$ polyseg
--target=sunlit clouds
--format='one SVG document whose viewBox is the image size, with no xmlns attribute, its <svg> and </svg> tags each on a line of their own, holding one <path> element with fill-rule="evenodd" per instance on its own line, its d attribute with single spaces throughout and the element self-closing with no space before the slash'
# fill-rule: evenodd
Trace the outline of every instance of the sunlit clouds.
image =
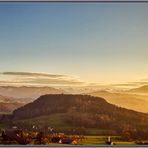
<svg viewBox="0 0 148 148">
<path fill-rule="evenodd" d="M 145 78 L 140 78 L 136 79 L 135 77 L 135 81 L 133 81 L 122 83 L 111 84 L 95 83 L 91 83 L 86 82 L 75 76 L 64 75 L 58 74 L 38 73 L 24 72 L 1 72 L 0 75 L 0 86 L 40 86 L 59 87 L 66 87 L 83 88 L 93 90 L 97 90 L 102 89 L 100 90 L 106 89 L 104 90 L 108 89 L 112 90 L 113 89 L 128 89 L 137 87 L 145 85 L 148 85 L 148 78 L 144 77 Z"/>
<path fill-rule="evenodd" d="M 0 74 L 0 85 L 15 85 L 19 86 L 26 85 L 43 86 L 75 86 L 84 85 L 85 83 L 74 77 L 66 75 L 54 74 L 39 73 L 21 72 L 3 72 L 1 73 Z"/>
<path fill-rule="evenodd" d="M 132 3 L 134 4 L 127 3 L 123 4 L 117 3 L 91 3 L 83 4 L 79 3 L 75 4 L 71 3 L 46 3 L 39 4 L 35 3 L 17 4 L 15 3 L 11 5 L 11 1 L 10 4 L 1 3 L 0 8 L 0 72 L 0 85 L 11 85 L 60 86 L 79 87 L 84 86 L 94 88 L 106 87 L 125 88 L 130 88 L 148 84 L 147 78 L 136 79 L 139 77 L 148 77 L 148 40 L 147 42 L 148 36 L 148 3 Z"/>
<path fill-rule="evenodd" d="M 129 89 L 132 88 L 140 87 L 144 85 L 148 85 L 148 78 L 144 77 L 145 78 L 142 77 L 138 77 L 140 78 L 135 78 L 135 81 L 130 81 L 125 83 L 115 84 L 110 85 L 114 87 Z"/>
</svg>

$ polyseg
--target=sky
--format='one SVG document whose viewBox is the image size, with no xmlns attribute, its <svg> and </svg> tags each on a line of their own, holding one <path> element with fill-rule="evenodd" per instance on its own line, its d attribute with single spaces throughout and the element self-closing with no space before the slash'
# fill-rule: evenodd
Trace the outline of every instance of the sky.
<svg viewBox="0 0 148 148">
<path fill-rule="evenodd" d="M 148 80 L 148 30 L 147 28 L 148 24 L 148 3 L 67 3 L 36 3 L 1 3 L 0 4 L 0 73 L 0 84 L 7 84 L 7 81 L 12 82 L 18 80 L 18 72 L 21 80 L 20 83 L 25 79 L 22 73 L 25 72 L 27 76 L 27 81 L 31 79 L 29 73 L 47 74 L 49 79 L 54 78 L 50 75 L 57 75 L 56 80 L 68 85 L 74 83 L 78 85 L 86 83 L 103 84 L 117 84 L 138 81 Z M 36 75 L 33 77 L 41 83 L 51 83 L 51 80 L 40 80 Z M 63 75 L 64 77 L 59 77 L 59 75 Z M 11 72 L 7 74 L 4 72 Z"/>
</svg>

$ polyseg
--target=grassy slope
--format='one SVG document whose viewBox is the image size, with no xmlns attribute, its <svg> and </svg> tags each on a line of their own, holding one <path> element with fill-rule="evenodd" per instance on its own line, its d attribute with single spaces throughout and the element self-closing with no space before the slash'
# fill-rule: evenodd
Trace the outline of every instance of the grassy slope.
<svg viewBox="0 0 148 148">
<path fill-rule="evenodd" d="M 16 123 L 20 123 L 21 121 L 21 123 L 28 124 L 32 126 L 33 125 L 43 125 L 53 127 L 55 129 L 57 130 L 55 131 L 63 132 L 65 130 L 72 130 L 76 128 L 72 126 L 65 122 L 64 118 L 64 114 L 62 113 L 56 113 L 58 114 L 53 114 L 49 116 L 42 116 L 34 118 L 22 120 L 15 121 Z M 86 132 L 87 133 L 91 135 L 96 135 L 100 134 L 98 135 L 102 134 L 106 132 L 106 130 L 94 128 L 84 128 L 84 129 Z"/>
<path fill-rule="evenodd" d="M 57 114 L 56 114 L 48 116 L 42 116 L 29 119 L 21 120 L 16 121 L 18 122 L 22 122 L 27 123 L 33 125 L 46 125 L 51 126 L 57 128 L 61 127 L 63 128 L 68 126 L 65 122 L 64 124 L 64 120 L 63 118 L 64 114 L 59 114 L 61 113 Z"/>
</svg>

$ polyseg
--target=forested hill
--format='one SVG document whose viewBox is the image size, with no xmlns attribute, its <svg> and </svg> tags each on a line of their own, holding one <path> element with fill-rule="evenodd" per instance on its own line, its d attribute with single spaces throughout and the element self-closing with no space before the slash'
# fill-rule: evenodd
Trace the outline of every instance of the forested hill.
<svg viewBox="0 0 148 148">
<path fill-rule="evenodd" d="M 90 96 L 88 95 L 70 95 L 60 94 L 58 95 L 45 95 L 40 97 L 36 100 L 33 102 L 26 105 L 25 106 L 15 110 L 13 113 L 13 120 L 24 120 L 31 119 L 44 116 L 52 116 L 54 121 L 54 115 L 59 114 L 61 115 L 63 124 L 69 125 L 77 127 L 94 128 L 99 128 L 108 130 L 112 130 L 117 133 L 118 133 L 124 130 L 140 132 L 144 133 L 148 132 L 148 114 L 141 113 L 115 106 L 106 102 L 103 98 Z"/>
<path fill-rule="evenodd" d="M 37 116 L 47 115 L 57 113 L 66 113 L 72 110 L 75 110 L 76 112 L 85 113 L 107 113 L 111 112 L 108 110 L 112 110 L 112 111 L 117 109 L 117 107 L 108 103 L 102 98 L 85 95 L 67 95 L 63 94 L 57 95 L 49 94 L 51 95 L 43 95 L 33 102 L 26 105 L 14 111 L 14 118 L 20 119 L 36 117 Z"/>
</svg>

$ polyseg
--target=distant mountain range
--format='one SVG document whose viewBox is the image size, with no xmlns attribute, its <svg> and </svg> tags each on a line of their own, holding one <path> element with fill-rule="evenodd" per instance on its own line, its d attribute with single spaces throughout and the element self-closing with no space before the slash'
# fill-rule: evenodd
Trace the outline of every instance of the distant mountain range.
<svg viewBox="0 0 148 148">
<path fill-rule="evenodd" d="M 28 103 L 31 102 L 42 95 L 49 94 L 59 94 L 63 93 L 64 94 L 68 93 L 69 94 L 73 94 L 79 91 L 79 93 L 81 93 L 85 94 L 85 90 L 87 92 L 89 91 L 82 88 L 77 88 L 75 92 L 75 88 L 58 89 L 50 87 L 31 87 L 23 86 L 19 87 L 9 86 L 0 86 L 0 112 L 11 112 L 15 109 Z M 144 85 L 144 86 L 126 91 L 117 92 L 101 91 L 95 91 L 95 93 L 92 89 L 92 92 L 86 94 L 106 98 L 104 99 L 110 103 L 129 109 L 133 109 L 133 110 L 147 113 L 148 111 L 147 107 L 148 105 L 148 85 Z"/>
<path fill-rule="evenodd" d="M 16 98 L 18 99 L 15 98 L 3 96 L 0 95 L 0 113 L 9 113 L 13 111 L 19 107 L 20 107 L 34 100 L 35 99 L 27 98 L 20 99 Z"/>
<path fill-rule="evenodd" d="M 127 92 L 138 93 L 143 93 L 148 94 L 148 85 L 143 85 L 145 86 L 143 86 L 137 88 L 131 89 Z"/>
<path fill-rule="evenodd" d="M 8 86 L 0 86 L 0 113 L 6 112 L 7 113 L 11 112 L 20 107 L 28 103 L 33 101 L 34 100 L 38 97 L 45 94 L 55 94 L 64 93 L 64 91 L 59 89 L 57 89 L 50 87 L 28 87 L 24 86 L 20 87 Z"/>
<path fill-rule="evenodd" d="M 6 113 L 10 113 L 16 109 L 24 105 L 23 103 L 15 103 L 17 102 L 11 103 L 1 103 L 0 101 L 0 114 Z"/>
<path fill-rule="evenodd" d="M 87 95 L 70 95 L 60 94 L 54 95 L 44 95 L 40 97 L 31 103 L 27 104 L 24 106 L 17 109 L 12 113 L 14 114 L 8 117 L 15 123 L 22 126 L 28 126 L 37 125 L 48 126 L 52 125 L 54 128 L 66 131 L 70 128 L 77 128 L 90 129 L 88 128 L 94 129 L 98 129 L 105 130 L 111 134 L 115 135 L 121 133 L 125 131 L 136 132 L 142 132 L 143 135 L 145 131 L 148 132 L 148 114 L 146 114 L 130 110 L 124 108 L 118 107 L 105 101 L 105 99 L 99 97 L 95 97 Z M 4 121 L 4 117 L 0 120 Z M 63 129 L 65 127 L 68 129 Z"/>
<path fill-rule="evenodd" d="M 108 102 L 116 105 L 122 107 L 129 109 L 135 110 L 136 111 L 148 113 L 148 96 L 141 95 L 135 94 L 131 94 L 128 92 L 115 93 L 106 91 L 94 91 L 96 92 L 92 92 L 88 94 L 91 95 L 105 98 L 106 102 L 107 100 Z"/>
<path fill-rule="evenodd" d="M 34 98 L 34 99 L 42 95 L 47 94 L 55 94 L 64 93 L 64 90 L 52 88 L 53 87 L 31 87 L 23 86 L 19 87 L 9 86 L 0 86 L 0 95 L 11 97 L 18 98 Z"/>
</svg>

